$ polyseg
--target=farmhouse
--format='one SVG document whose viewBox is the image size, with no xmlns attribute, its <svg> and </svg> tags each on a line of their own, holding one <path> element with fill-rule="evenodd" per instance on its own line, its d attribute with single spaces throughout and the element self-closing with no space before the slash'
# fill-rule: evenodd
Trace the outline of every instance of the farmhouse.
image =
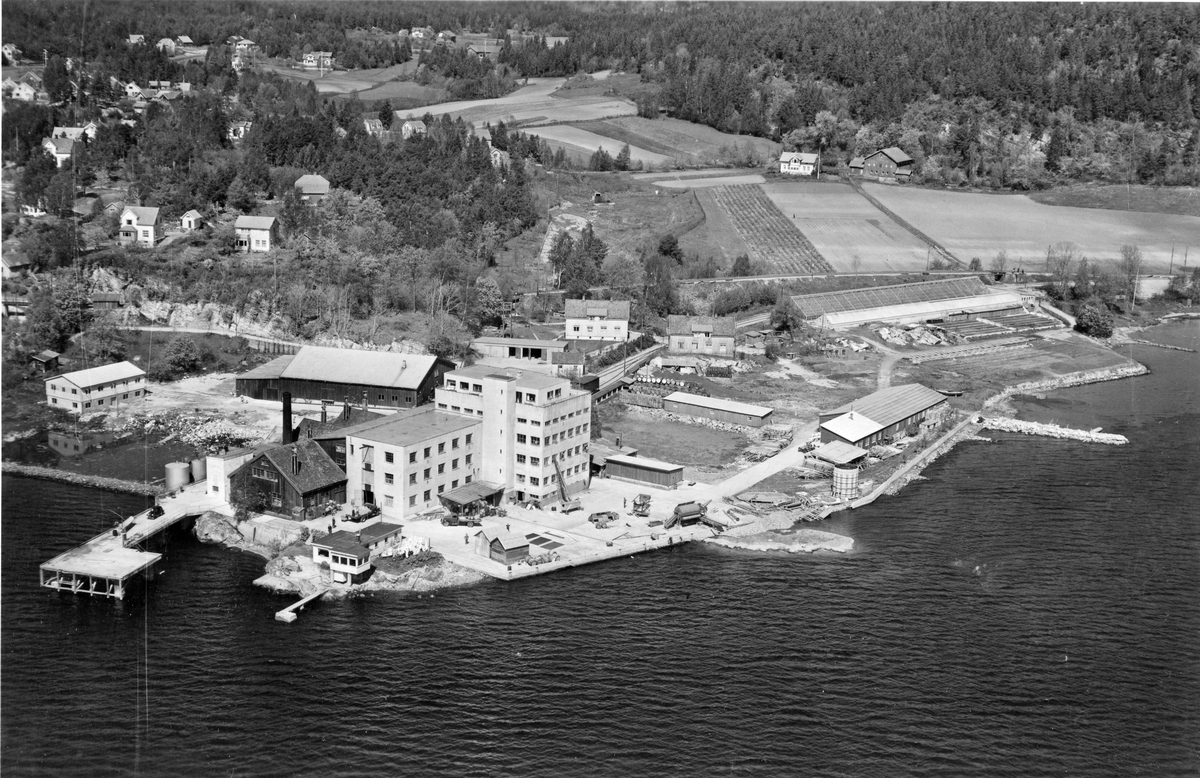
<svg viewBox="0 0 1200 778">
<path fill-rule="evenodd" d="M 322 176 L 313 174 L 307 174 L 297 179 L 294 186 L 298 191 L 301 200 L 311 205 L 316 205 L 328 195 L 330 188 L 330 182 Z"/>
<path fill-rule="evenodd" d="M 11 65 L 16 65 L 21 58 L 21 50 L 13 44 L 4 44 L 0 49 L 5 57 Z"/>
<path fill-rule="evenodd" d="M 363 405 L 398 408 L 411 408 L 431 400 L 442 377 L 454 365 L 447 360 L 433 356 L 311 346 L 304 346 L 294 355 L 280 357 L 237 377 L 236 392 L 254 399 L 281 400 L 283 392 L 290 392 L 294 397 L 335 402 L 364 400 Z"/>
<path fill-rule="evenodd" d="M 55 126 L 51 133 L 51 138 L 68 138 L 74 141 L 78 141 L 86 136 L 90 140 L 94 140 L 99 127 L 94 122 L 90 122 L 82 127 L 67 127 Z"/>
<path fill-rule="evenodd" d="M 733 356 L 736 330 L 736 317 L 721 317 L 669 315 L 667 319 L 668 350 L 673 353 L 704 354 Z"/>
<path fill-rule="evenodd" d="M 814 153 L 790 152 L 783 152 L 780 157 L 780 173 L 795 175 L 813 176 L 816 171 L 818 163 L 818 155 Z"/>
<path fill-rule="evenodd" d="M 573 340 L 598 340 L 623 341 L 627 339 L 629 334 L 628 324 L 630 307 L 629 301 L 607 300 L 567 300 L 565 304 L 565 338 Z"/>
<path fill-rule="evenodd" d="M 565 340 L 544 340 L 486 336 L 475 339 L 472 343 L 472 348 L 482 356 L 490 357 L 527 359 L 542 362 L 551 362 L 554 355 L 561 354 L 567 351 L 570 344 Z"/>
<path fill-rule="evenodd" d="M 302 65 L 304 69 L 317 70 L 330 70 L 333 68 L 334 58 L 332 52 L 324 51 L 315 51 L 304 54 Z"/>
<path fill-rule="evenodd" d="M 663 398 L 663 410 L 698 417 L 707 418 L 727 423 L 755 427 L 760 427 L 769 422 L 774 410 L 769 407 L 752 405 L 719 398 L 708 397 L 682 392 L 675 392 Z"/>
<path fill-rule="evenodd" d="M 496 60 L 503 45 L 498 42 L 482 41 L 474 43 L 467 47 L 467 52 L 477 57 L 481 60 L 489 59 Z"/>
<path fill-rule="evenodd" d="M 792 302 L 805 320 L 823 328 L 841 330 L 876 321 L 895 323 L 934 322 L 973 318 L 982 313 L 1023 311 L 1020 294 L 986 286 L 977 276 L 793 296 Z"/>
<path fill-rule="evenodd" d="M 914 383 L 885 388 L 831 411 L 819 413 L 819 426 L 822 443 L 838 441 L 864 449 L 892 438 L 914 424 L 919 424 L 932 409 L 946 407 L 947 397 L 921 384 Z"/>
<path fill-rule="evenodd" d="M 104 411 L 123 402 L 140 399 L 146 391 L 146 373 L 131 363 L 124 361 L 69 373 L 45 379 L 47 402 L 49 407 L 82 414 Z"/>
<path fill-rule="evenodd" d="M 491 147 L 489 150 L 489 158 L 493 167 L 500 168 L 506 166 L 510 163 L 510 156 L 509 152 L 497 148 Z"/>
<path fill-rule="evenodd" d="M 271 250 L 273 242 L 277 240 L 276 233 L 276 217 L 271 217 L 240 215 L 235 222 L 236 243 L 238 250 L 246 252 L 267 252 Z"/>
<path fill-rule="evenodd" d="M 268 512 L 299 520 L 306 520 L 317 516 L 327 503 L 346 503 L 346 475 L 316 442 L 309 439 L 270 448 L 259 453 L 230 474 L 230 500 L 234 502 L 245 501 Z"/>
<path fill-rule="evenodd" d="M 42 149 L 47 153 L 54 157 L 57 167 L 63 167 L 71 158 L 73 154 L 75 141 L 70 138 L 62 137 L 55 137 L 53 138 L 45 138 L 42 142 Z"/>
<path fill-rule="evenodd" d="M 849 167 L 851 174 L 858 175 L 862 175 L 864 164 L 864 158 L 860 156 L 851 159 L 849 163 Z"/>
<path fill-rule="evenodd" d="M 382 137 L 385 131 L 383 124 L 377 113 L 363 114 L 363 123 L 365 132 L 372 137 Z"/>
<path fill-rule="evenodd" d="M 120 225 L 118 235 L 118 244 L 123 245 L 139 245 L 152 248 L 158 244 L 164 237 L 164 230 L 160 215 L 160 208 L 126 206 L 120 217 Z"/>
<path fill-rule="evenodd" d="M 881 179 L 907 180 L 913 171 L 914 160 L 902 150 L 896 147 L 889 147 L 866 156 L 863 160 L 863 175 L 875 177 Z"/>
<path fill-rule="evenodd" d="M 427 128 L 424 122 L 420 120 L 405 120 L 401 126 L 401 132 L 402 138 L 406 140 L 416 135 L 426 135 Z M 399 111 L 396 111 L 396 118 L 399 118 Z"/>
<path fill-rule="evenodd" d="M 196 209 L 191 209 L 181 216 L 181 226 L 183 230 L 190 232 L 203 226 L 203 217 Z"/>
</svg>

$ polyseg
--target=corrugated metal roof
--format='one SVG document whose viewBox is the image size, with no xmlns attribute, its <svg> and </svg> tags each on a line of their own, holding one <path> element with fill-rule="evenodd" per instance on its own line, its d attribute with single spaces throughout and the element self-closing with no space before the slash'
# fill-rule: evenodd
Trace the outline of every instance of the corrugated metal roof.
<svg viewBox="0 0 1200 778">
<path fill-rule="evenodd" d="M 294 358 L 294 355 L 284 355 L 276 358 L 266 363 L 235 377 L 239 379 L 277 379 L 281 377 L 283 371 L 291 362 Z"/>
<path fill-rule="evenodd" d="M 607 456 L 606 463 L 615 463 L 627 466 L 636 467 L 664 472 L 671 472 L 682 471 L 684 466 L 668 463 L 639 456 L 629 456 L 616 454 Z"/>
<path fill-rule="evenodd" d="M 867 455 L 868 451 L 842 441 L 832 441 L 823 445 L 811 452 L 814 457 L 836 464 L 843 464 L 857 460 Z"/>
<path fill-rule="evenodd" d="M 468 505 L 478 500 L 487 498 L 499 492 L 503 492 L 506 487 L 483 481 L 477 481 L 439 495 L 439 499 L 459 505 Z"/>
<path fill-rule="evenodd" d="M 418 389 L 437 361 L 437 356 L 311 346 L 303 346 L 281 373 L 281 378 L 299 380 L 312 380 L 412 390 Z"/>
<path fill-rule="evenodd" d="M 764 417 L 773 413 L 774 409 L 769 407 L 753 405 L 720 398 L 707 397 L 683 392 L 674 392 L 664 398 L 664 402 L 672 401 L 695 406 L 759 417 Z"/>
<path fill-rule="evenodd" d="M 960 298 L 931 302 L 912 303 L 878 307 L 870 309 L 827 313 L 819 317 L 822 326 L 828 328 L 843 328 L 874 321 L 923 321 L 940 318 L 955 313 L 974 313 L 1022 307 L 1020 295 L 1012 292 L 995 292 L 995 293 L 966 298 Z"/>
<path fill-rule="evenodd" d="M 946 401 L 946 397 L 937 391 L 916 383 L 911 383 L 883 389 L 821 415 L 854 413 L 868 418 L 878 424 L 880 428 L 887 427 Z M 859 439 L 841 435 L 851 440 Z"/>
<path fill-rule="evenodd" d="M 565 303 L 565 318 L 572 319 L 584 319 L 596 316 L 609 320 L 629 320 L 630 301 L 608 300 L 574 300 L 568 299 Z"/>
<path fill-rule="evenodd" d="M 696 333 L 703 332 L 716 336 L 725 337 L 736 336 L 736 318 L 731 316 L 727 317 L 699 316 L 667 315 L 667 335 L 690 336 Z"/>
<path fill-rule="evenodd" d="M 235 229 L 251 229 L 270 230 L 273 226 L 275 222 L 275 217 L 269 217 L 240 215 L 235 222 Z"/>
<path fill-rule="evenodd" d="M 128 361 L 120 362 L 64 374 L 46 380 L 62 379 L 68 381 L 78 387 L 83 388 L 145 376 L 145 372 Z"/>
<path fill-rule="evenodd" d="M 814 319 L 825 313 L 876 308 L 893 305 L 967 298 L 989 294 L 990 290 L 977 276 L 965 278 L 953 278 L 894 285 L 792 296 L 792 301 L 803 316 L 808 319 Z"/>
<path fill-rule="evenodd" d="M 821 424 L 820 427 L 849 441 L 859 441 L 877 432 L 887 426 L 879 423 L 856 411 L 851 411 Z"/>
</svg>

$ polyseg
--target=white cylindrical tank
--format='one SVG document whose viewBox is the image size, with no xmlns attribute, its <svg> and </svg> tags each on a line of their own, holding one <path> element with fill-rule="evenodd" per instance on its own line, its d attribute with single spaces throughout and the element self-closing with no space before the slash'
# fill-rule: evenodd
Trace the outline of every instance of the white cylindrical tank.
<svg viewBox="0 0 1200 778">
<path fill-rule="evenodd" d="M 180 489 L 187 485 L 190 481 L 191 471 L 191 467 L 188 463 L 180 462 L 172 462 L 165 465 L 165 485 L 168 491 L 175 491 Z"/>
<path fill-rule="evenodd" d="M 851 467 L 835 467 L 833 474 L 833 488 L 835 496 L 846 498 L 852 498 L 857 497 L 858 487 L 858 469 Z"/>
<path fill-rule="evenodd" d="M 193 482 L 201 481 L 206 479 L 206 460 L 202 458 L 196 458 L 191 461 L 191 477 Z"/>
</svg>

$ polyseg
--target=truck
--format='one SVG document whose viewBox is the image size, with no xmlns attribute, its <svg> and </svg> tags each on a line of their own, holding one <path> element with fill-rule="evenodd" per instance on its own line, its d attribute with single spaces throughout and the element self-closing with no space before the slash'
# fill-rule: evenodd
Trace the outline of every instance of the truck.
<svg viewBox="0 0 1200 778">
<path fill-rule="evenodd" d="M 604 511 L 593 513 L 589 516 L 589 522 L 593 523 L 599 529 L 607 529 L 611 523 L 618 521 L 619 517 L 616 511 Z"/>
<path fill-rule="evenodd" d="M 664 529 L 670 529 L 677 525 L 681 527 L 689 526 L 701 522 L 705 522 L 707 515 L 707 503 L 691 501 L 677 504 L 672 514 L 664 524 Z"/>
</svg>

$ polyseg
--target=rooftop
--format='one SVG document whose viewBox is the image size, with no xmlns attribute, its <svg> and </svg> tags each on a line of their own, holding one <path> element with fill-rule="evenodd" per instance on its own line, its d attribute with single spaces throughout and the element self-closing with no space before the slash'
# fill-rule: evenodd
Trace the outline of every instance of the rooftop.
<svg viewBox="0 0 1200 778">
<path fill-rule="evenodd" d="M 237 376 L 240 379 L 276 379 L 281 377 L 283 369 L 294 359 L 294 355 L 283 355 Z"/>
<path fill-rule="evenodd" d="M 630 312 L 630 302 L 621 300 L 575 300 L 567 299 L 565 305 L 565 317 L 571 319 L 592 318 L 597 317 L 609 320 L 615 320 L 628 321 Z"/>
<path fill-rule="evenodd" d="M 437 356 L 311 346 L 303 346 L 279 375 L 285 379 L 328 381 L 347 384 L 417 390 L 438 361 Z"/>
<path fill-rule="evenodd" d="M 328 194 L 330 187 L 330 181 L 319 175 L 310 174 L 299 177 L 293 186 L 305 194 Z M 325 52 L 314 52 L 315 55 L 326 56 L 330 56 Z"/>
<path fill-rule="evenodd" d="M 713 336 L 732 337 L 736 335 L 736 318 L 732 316 L 726 317 L 699 316 L 667 315 L 667 335 L 690 336 L 694 334 L 705 333 Z"/>
<path fill-rule="evenodd" d="M 289 481 L 302 495 L 323 490 L 346 481 L 346 475 L 322 448 L 315 441 L 307 439 L 265 450 L 262 455 L 270 461 L 285 479 Z M 296 458 L 299 472 L 293 472 L 292 463 L 293 454 Z"/>
<path fill-rule="evenodd" d="M 123 361 L 93 368 L 68 373 L 46 379 L 47 381 L 60 379 L 68 381 L 78 387 L 83 388 L 145 376 L 145 372 L 128 361 Z"/>
<path fill-rule="evenodd" d="M 251 229 L 270 230 L 273 226 L 275 222 L 275 217 L 240 215 L 236 220 L 235 225 L 235 229 Z"/>
<path fill-rule="evenodd" d="M 865 416 L 882 427 L 886 427 L 946 401 L 946 397 L 937 391 L 916 383 L 911 383 L 883 389 L 828 412 L 821 412 L 821 416 L 846 414 L 852 411 L 857 415 Z"/>
<path fill-rule="evenodd" d="M 490 345 L 504 345 L 551 349 L 556 348 L 565 349 L 569 343 L 564 340 L 542 340 L 531 338 L 513 338 L 498 336 L 482 336 L 475 339 L 475 343 Z"/>
<path fill-rule="evenodd" d="M 852 441 L 859 441 L 879 431 L 887 426 L 879 423 L 856 411 L 852 411 L 843 414 L 821 424 L 820 427 L 842 438 Z"/>
<path fill-rule="evenodd" d="M 158 221 L 160 208 L 154 207 L 126 206 L 125 211 L 133 214 L 139 225 L 146 225 L 153 224 Z"/>
<path fill-rule="evenodd" d="M 773 408 L 742 403 L 722 398 L 715 398 L 681 392 L 674 392 L 664 398 L 664 402 L 673 401 L 695 406 L 759 417 L 765 417 L 773 413 Z"/>
<path fill-rule="evenodd" d="M 836 465 L 850 463 L 865 456 L 869 453 L 863 449 L 841 441 L 832 441 L 823 445 L 811 452 L 813 456 Z"/>
<path fill-rule="evenodd" d="M 885 286 L 793 296 L 792 301 L 805 319 L 814 319 L 824 314 L 844 311 L 869 309 L 904 304 L 966 298 L 989 294 L 990 290 L 977 276 L 962 278 L 943 279 Z"/>
<path fill-rule="evenodd" d="M 420 444 L 431 439 L 456 432 L 470 430 L 480 425 L 479 419 L 458 414 L 434 410 L 428 410 L 415 413 L 391 416 L 381 423 L 375 423 L 368 428 L 352 432 L 349 428 L 344 431 L 346 435 L 372 443 L 402 447 L 406 447 Z"/>
<path fill-rule="evenodd" d="M 665 472 L 674 472 L 683 470 L 683 465 L 678 465 L 664 462 L 639 456 L 629 456 L 622 454 L 613 454 L 606 457 L 606 463 L 616 463 L 620 464 Z"/>
</svg>

